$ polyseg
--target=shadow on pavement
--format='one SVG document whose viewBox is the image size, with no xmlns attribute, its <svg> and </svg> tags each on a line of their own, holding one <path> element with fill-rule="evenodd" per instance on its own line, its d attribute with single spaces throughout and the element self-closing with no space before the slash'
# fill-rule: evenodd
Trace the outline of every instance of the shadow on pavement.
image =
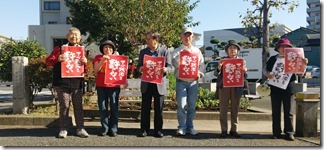
<svg viewBox="0 0 324 150">
<path fill-rule="evenodd" d="M 12 127 L 10 128 L 4 129 L 0 129 L 0 137 L 56 137 L 60 129 L 56 128 L 26 128 L 22 127 L 16 128 Z M 220 138 L 220 134 L 206 131 L 202 131 L 197 135 L 193 136 L 188 134 L 184 136 L 177 136 L 175 130 L 173 129 L 165 129 L 162 131 L 165 137 L 172 137 L 180 139 L 189 139 L 198 140 L 211 139 Z M 127 136 L 135 136 L 135 137 L 140 133 L 140 129 L 126 128 L 119 128 L 118 131 L 118 136 L 122 135 Z M 243 136 L 239 139 L 269 139 L 270 135 L 265 134 L 245 133 L 240 135 Z M 87 132 L 88 132 L 90 136 L 96 136 L 99 132 L 100 127 L 96 126 L 96 127 L 92 126 L 94 127 L 87 127 L 85 128 Z M 68 136 L 75 136 L 76 132 L 76 129 L 77 128 L 73 127 L 68 129 Z M 153 130 L 150 130 L 147 137 L 153 137 Z M 235 139 L 237 138 L 229 136 L 224 139 Z"/>
</svg>

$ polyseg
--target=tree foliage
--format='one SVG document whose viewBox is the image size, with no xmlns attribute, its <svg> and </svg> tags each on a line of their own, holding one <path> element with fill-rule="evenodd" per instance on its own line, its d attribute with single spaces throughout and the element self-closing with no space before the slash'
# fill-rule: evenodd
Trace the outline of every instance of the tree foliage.
<svg viewBox="0 0 324 150">
<path fill-rule="evenodd" d="M 0 81 L 12 81 L 12 57 L 17 56 L 23 56 L 27 57 L 29 62 L 27 72 L 29 78 L 24 79 L 28 79 L 30 96 L 29 98 L 30 106 L 34 103 L 32 103 L 37 94 L 44 88 L 48 86 L 48 85 L 52 80 L 52 74 L 51 70 L 45 63 L 45 57 L 47 54 L 45 48 L 35 41 L 21 41 L 17 42 L 13 42 L 5 43 L 1 45 L 0 54 Z"/>
<path fill-rule="evenodd" d="M 241 15 L 238 17 L 242 18 L 242 22 L 241 20 L 242 25 L 246 28 L 245 32 L 246 32 L 250 31 L 253 35 L 247 35 L 250 39 L 251 44 L 252 48 L 257 48 L 255 47 L 261 48 L 262 44 L 261 40 L 264 35 L 263 30 L 263 17 L 264 9 L 267 9 L 269 12 L 268 16 L 270 20 L 271 16 L 272 18 L 272 14 L 270 10 L 272 8 L 274 8 L 278 10 L 284 10 L 288 7 L 288 12 L 290 13 L 294 11 L 294 8 L 298 7 L 299 3 L 295 1 L 285 0 L 268 0 L 268 6 L 269 7 L 265 8 L 264 3 L 260 0 L 242 0 L 245 1 L 249 1 L 254 8 L 253 10 L 248 9 L 246 10 L 246 14 L 245 16 Z M 271 29 L 275 28 L 279 25 L 277 24 L 270 24 L 269 28 Z M 256 37 L 252 36 L 256 35 Z"/>
<path fill-rule="evenodd" d="M 22 41 L 20 42 L 13 42 L 5 43 L 1 46 L 0 53 L 0 80 L 3 81 L 12 81 L 12 63 L 11 58 L 14 56 L 23 56 L 27 57 L 30 61 L 34 59 L 42 57 L 47 55 L 45 48 L 35 41 Z"/>
<path fill-rule="evenodd" d="M 150 30 L 158 30 L 163 37 L 161 42 L 169 46 L 176 44 L 179 44 L 179 34 L 183 26 L 187 24 L 189 26 L 196 26 L 200 22 L 192 23 L 192 17 L 187 15 L 198 5 L 199 0 L 190 5 L 188 0 L 154 0 L 156 1 L 148 0 L 95 0 L 65 0 L 66 4 L 70 9 L 72 18 L 71 19 L 72 24 L 77 27 L 83 32 L 89 32 L 90 36 L 88 40 L 92 41 L 99 42 L 103 39 L 108 38 L 115 42 L 118 49 L 122 54 L 131 52 L 140 45 L 145 44 L 146 33 Z"/>
<path fill-rule="evenodd" d="M 288 6 L 288 11 L 289 13 L 293 12 L 294 8 L 298 7 L 298 1 L 290 0 L 243 0 L 246 1 L 250 1 L 252 5 L 256 9 L 252 10 L 247 9 L 247 14 L 243 19 L 241 23 L 245 26 L 247 30 L 252 30 L 253 27 L 257 28 L 256 29 L 256 38 L 257 46 L 260 47 L 262 46 L 262 67 L 265 68 L 266 64 L 267 61 L 270 56 L 269 49 L 269 28 L 273 27 L 275 26 L 269 26 L 270 21 L 269 21 L 272 16 L 271 10 L 269 9 L 274 8 L 278 10 L 285 10 L 286 6 Z M 263 81 L 265 80 L 265 76 L 263 76 Z M 261 46 L 261 40 L 263 41 Z M 240 17 L 242 18 L 242 14 Z"/>
</svg>

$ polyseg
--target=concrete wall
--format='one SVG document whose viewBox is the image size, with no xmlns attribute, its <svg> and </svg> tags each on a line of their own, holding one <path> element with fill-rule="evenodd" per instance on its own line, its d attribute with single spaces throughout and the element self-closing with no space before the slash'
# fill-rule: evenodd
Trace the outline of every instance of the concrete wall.
<svg viewBox="0 0 324 150">
<path fill-rule="evenodd" d="M 29 31 L 29 39 L 31 40 L 35 40 L 39 43 L 44 47 L 45 47 L 47 52 L 50 53 L 52 52 L 54 46 L 53 39 L 65 39 L 68 32 L 72 25 L 62 24 L 61 25 L 57 24 L 55 25 L 30 25 L 28 29 Z M 33 33 L 36 32 L 36 34 Z"/>
</svg>

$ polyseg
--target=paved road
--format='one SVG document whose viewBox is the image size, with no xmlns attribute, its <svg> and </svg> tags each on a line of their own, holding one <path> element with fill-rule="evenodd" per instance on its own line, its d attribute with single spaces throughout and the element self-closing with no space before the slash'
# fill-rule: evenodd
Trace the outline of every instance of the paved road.
<svg viewBox="0 0 324 150">
<path fill-rule="evenodd" d="M 15 128 L 9 127 L 1 127 L 0 132 L 0 145 L 5 146 L 117 146 L 130 147 L 153 146 L 172 146 L 177 147 L 179 146 L 210 147 L 231 146 L 235 147 L 240 146 L 266 147 L 272 146 L 276 147 L 281 146 L 298 147 L 302 146 L 303 148 L 308 147 L 319 148 L 318 144 L 300 139 L 296 139 L 295 141 L 288 141 L 281 139 L 270 139 L 270 134 L 266 133 L 248 133 L 250 132 L 241 133 L 243 138 L 239 139 L 231 137 L 224 139 L 219 138 L 219 133 L 208 131 L 202 131 L 199 135 L 195 136 L 188 135 L 184 137 L 179 137 L 175 135 L 174 129 L 164 129 L 165 136 L 162 139 L 151 136 L 150 135 L 144 138 L 135 137 L 137 136 L 139 130 L 132 128 L 119 128 L 117 137 L 107 137 L 109 136 L 102 137 L 96 136 L 97 128 L 88 127 L 87 130 L 91 135 L 88 139 L 83 139 L 75 136 L 75 129 L 70 129 L 67 139 L 60 139 L 56 138 L 57 130 L 40 127 L 19 127 Z"/>
<path fill-rule="evenodd" d="M 163 133 L 166 135 L 161 139 L 155 138 L 151 136 L 140 138 L 136 137 L 139 131 L 139 122 L 135 122 L 121 121 L 119 124 L 118 136 L 114 138 L 106 136 L 107 137 L 102 137 L 96 136 L 100 124 L 98 121 L 90 122 L 86 122 L 86 128 L 91 136 L 85 140 L 75 136 L 75 129 L 73 128 L 69 129 L 69 136 L 65 139 L 57 139 L 56 136 L 58 132 L 58 128 L 44 128 L 44 126 L 0 126 L 0 145 L 3 146 L 114 146 L 123 146 L 123 148 L 141 148 L 141 146 L 172 146 L 178 148 L 182 148 L 179 146 L 195 146 L 188 148 L 206 147 L 218 148 L 226 146 L 238 147 L 236 146 L 269 147 L 288 146 L 289 148 L 293 147 L 320 148 L 320 137 L 310 138 L 298 138 L 294 141 L 287 141 L 283 139 L 270 139 L 271 133 L 271 121 L 240 121 L 239 130 L 242 135 L 242 139 L 236 139 L 232 137 L 224 139 L 219 138 L 220 129 L 218 120 L 196 120 L 194 121 L 196 129 L 201 133 L 197 136 L 176 137 L 175 132 L 177 124 L 177 120 L 165 120 Z M 270 100 L 268 97 L 260 99 L 252 100 L 253 107 L 257 107 L 269 110 L 271 109 Z M 1 87 L 0 85 L 0 101 L 5 98 L 1 96 L 8 94 L 10 95 L 10 90 L 6 87 Z M 319 91 L 319 88 L 315 89 L 307 88 L 311 90 Z M 7 90 L 7 93 L 2 92 Z M 150 123 L 153 127 L 153 122 Z"/>
<path fill-rule="evenodd" d="M 12 96 L 13 92 L 12 90 L 12 86 L 8 87 L 4 85 L 0 85 L 0 102 L 8 102 L 12 101 Z M 38 93 L 39 94 L 35 97 L 35 101 L 42 101 L 51 99 L 54 97 L 51 95 L 51 91 L 50 91 L 47 89 L 43 89 L 42 91 Z"/>
</svg>

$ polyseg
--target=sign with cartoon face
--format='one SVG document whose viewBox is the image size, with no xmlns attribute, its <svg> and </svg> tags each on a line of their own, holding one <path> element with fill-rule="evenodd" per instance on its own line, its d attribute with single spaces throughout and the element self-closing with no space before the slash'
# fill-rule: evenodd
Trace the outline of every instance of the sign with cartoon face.
<svg viewBox="0 0 324 150">
<path fill-rule="evenodd" d="M 63 47 L 62 45 L 62 54 L 66 56 L 67 58 L 67 60 L 63 61 L 61 64 L 61 77 L 64 78 L 69 78 L 84 77 L 84 64 L 81 63 L 81 58 L 84 57 L 84 47 L 82 46 L 77 47 L 73 46 L 68 46 L 64 45 Z"/>
<path fill-rule="evenodd" d="M 152 83 L 161 84 L 164 72 L 162 71 L 165 65 L 165 58 L 163 57 L 158 57 L 146 55 L 144 55 L 143 65 L 142 80 L 143 81 Z"/>
</svg>

